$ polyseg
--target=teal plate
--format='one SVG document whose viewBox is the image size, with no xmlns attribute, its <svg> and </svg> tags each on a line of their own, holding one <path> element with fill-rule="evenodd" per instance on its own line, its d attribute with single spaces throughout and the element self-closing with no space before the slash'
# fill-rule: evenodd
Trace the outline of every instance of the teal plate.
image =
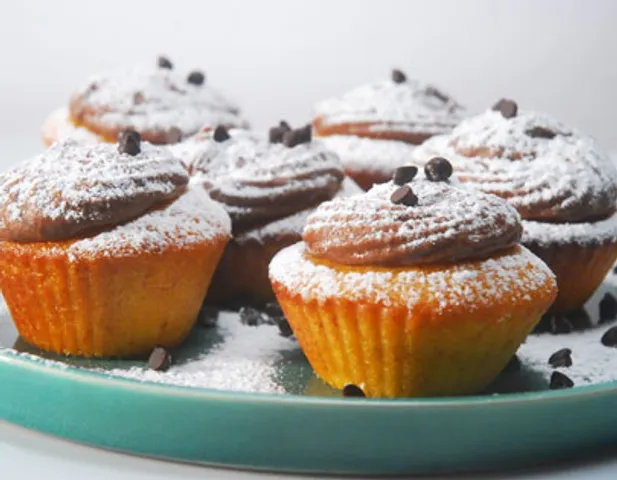
<svg viewBox="0 0 617 480">
<path fill-rule="evenodd" d="M 522 347 L 523 369 L 517 373 L 503 373 L 484 395 L 438 399 L 375 400 L 343 398 L 316 378 L 293 339 L 284 339 L 273 326 L 248 327 L 241 324 L 235 314 L 223 314 L 216 329 L 196 328 L 188 342 L 174 354 L 175 365 L 167 374 L 144 370 L 144 361 L 98 361 L 61 358 L 44 354 L 20 340 L 6 312 L 0 315 L 0 416 L 11 422 L 82 443 L 131 453 L 181 461 L 275 471 L 374 475 L 431 473 L 509 468 L 567 458 L 617 443 L 617 382 L 606 382 L 556 391 L 546 390 L 550 368 L 546 364 L 547 355 L 561 346 L 572 346 L 575 365 L 567 371 L 583 382 L 612 371 L 617 379 L 617 350 L 600 346 L 599 339 L 606 326 L 591 329 L 581 334 L 536 336 Z M 595 361 L 593 370 L 585 371 L 584 365 Z"/>
</svg>

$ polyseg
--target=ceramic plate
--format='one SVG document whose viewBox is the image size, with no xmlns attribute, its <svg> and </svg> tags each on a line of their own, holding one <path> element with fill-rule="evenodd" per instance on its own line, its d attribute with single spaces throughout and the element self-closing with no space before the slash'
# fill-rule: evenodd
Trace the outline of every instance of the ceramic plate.
<svg viewBox="0 0 617 480">
<path fill-rule="evenodd" d="M 20 340 L 5 309 L 0 315 L 0 416 L 14 423 L 87 444 L 138 454 L 182 461 L 277 471 L 359 474 L 405 474 L 500 469 L 559 459 L 617 443 L 617 382 L 607 380 L 617 378 L 617 350 L 601 346 L 599 339 L 609 324 L 566 335 L 533 335 L 519 351 L 523 364 L 521 371 L 502 374 L 486 393 L 477 396 L 436 399 L 375 400 L 343 398 L 316 378 L 293 338 L 282 338 L 276 326 L 244 326 L 236 313 L 222 313 L 215 328 L 196 327 L 186 344 L 174 353 L 174 365 L 166 374 L 146 370 L 144 360 L 104 361 L 69 359 L 47 355 Z M 546 390 L 551 369 L 546 360 L 559 347 L 572 347 L 574 366 L 564 370 L 578 385 L 569 390 Z M 589 309 L 597 310 L 598 292 Z"/>
</svg>

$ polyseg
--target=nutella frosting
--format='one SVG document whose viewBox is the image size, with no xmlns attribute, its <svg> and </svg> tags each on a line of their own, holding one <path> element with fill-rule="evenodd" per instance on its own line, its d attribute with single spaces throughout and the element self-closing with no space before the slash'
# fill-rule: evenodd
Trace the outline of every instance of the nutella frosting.
<svg viewBox="0 0 617 480">
<path fill-rule="evenodd" d="M 71 239 L 90 232 L 115 226 L 136 218 L 179 197 L 186 189 L 189 177 L 183 165 L 168 149 L 141 142 L 141 151 L 135 155 L 120 153 L 116 144 L 81 145 L 75 140 L 68 139 L 56 144 L 40 155 L 0 175 L 0 241 L 34 242 Z"/>
<path fill-rule="evenodd" d="M 280 143 L 270 143 L 256 134 L 240 130 L 231 130 L 229 139 L 219 142 L 206 132 L 201 139 L 194 140 L 193 148 L 180 144 L 174 150 L 179 156 L 184 149 L 190 173 L 207 188 L 212 198 L 222 204 L 232 219 L 234 233 L 238 234 L 313 207 L 322 202 L 333 198 L 339 191 L 344 178 L 342 167 L 337 156 L 316 142 L 303 143 L 290 148 Z"/>
<path fill-rule="evenodd" d="M 413 162 L 422 164 L 434 156 L 444 156 L 451 161 L 460 180 L 477 190 L 498 195 L 506 200 L 519 211 L 523 219 L 543 222 L 566 223 L 588 222 L 609 217 L 614 212 L 617 199 L 617 170 L 609 157 L 597 145 L 593 139 L 543 114 L 522 111 L 506 116 L 500 111 L 490 110 L 462 122 L 451 134 L 432 138 L 413 152 Z"/>
<path fill-rule="evenodd" d="M 496 252 L 508 249 L 519 242 L 522 232 L 520 218 L 516 211 L 504 201 L 495 196 L 472 192 L 468 189 L 448 182 L 433 182 L 419 178 L 408 184 L 417 198 L 413 206 L 396 203 L 399 187 L 391 182 L 373 187 L 368 193 L 339 199 L 321 204 L 309 218 L 303 234 L 307 250 L 313 256 L 348 265 L 410 265 L 452 263 L 462 260 L 486 258 Z"/>
<path fill-rule="evenodd" d="M 115 141 L 118 133 L 127 129 L 137 130 L 143 139 L 155 143 L 174 143 L 197 132 L 204 125 L 246 126 L 246 122 L 240 117 L 239 108 L 210 86 L 201 73 L 201 83 L 189 80 L 189 72 L 181 72 L 168 68 L 137 68 L 118 71 L 92 77 L 86 84 L 74 94 L 70 102 L 70 119 L 75 125 L 84 127 L 109 141 Z"/>
</svg>

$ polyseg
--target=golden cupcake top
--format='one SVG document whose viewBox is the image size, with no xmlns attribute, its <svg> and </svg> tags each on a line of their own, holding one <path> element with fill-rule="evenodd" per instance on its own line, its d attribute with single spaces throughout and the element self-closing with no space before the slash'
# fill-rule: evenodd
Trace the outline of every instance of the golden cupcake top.
<svg viewBox="0 0 617 480">
<path fill-rule="evenodd" d="M 243 130 L 227 130 L 223 127 L 208 129 L 189 142 L 176 146 L 173 151 L 187 160 L 189 170 L 197 182 L 201 182 L 208 190 L 212 198 L 222 204 L 232 219 L 234 232 L 240 233 L 311 208 L 334 197 L 340 190 L 345 175 L 337 155 L 312 140 L 310 126 L 293 130 L 285 122 L 271 130 L 269 139 Z"/>
<path fill-rule="evenodd" d="M 607 154 L 600 149 L 592 138 L 544 114 L 520 110 L 515 102 L 504 99 L 482 114 L 464 120 L 451 134 L 431 139 L 414 151 L 414 159 L 420 163 L 435 155 L 445 156 L 451 160 L 461 181 L 480 191 L 497 195 L 505 199 L 516 208 L 524 219 L 547 222 L 579 222 L 592 221 L 608 217 L 614 212 L 617 199 L 617 171 Z"/>
<path fill-rule="evenodd" d="M 324 100 L 316 105 L 314 125 L 318 136 L 335 135 L 353 135 L 364 137 L 405 141 L 416 145 L 434 135 L 448 132 L 463 119 L 465 111 L 458 103 L 447 94 L 428 84 L 408 78 L 401 70 L 393 70 L 390 79 L 361 86 L 340 96 Z"/>
<path fill-rule="evenodd" d="M 70 139 L 57 143 L 41 154 L 0 175 L 0 240 L 23 242 L 33 242 L 70 239 L 119 225 L 141 216 L 150 211 L 164 206 L 184 193 L 190 178 L 181 162 L 168 149 L 141 142 L 137 132 L 124 132 L 118 144 L 103 144 L 84 146 Z"/>
<path fill-rule="evenodd" d="M 121 70 L 95 76 L 75 92 L 70 101 L 69 112 L 70 121 L 75 125 L 80 126 L 109 141 L 113 141 L 121 131 L 129 129 L 137 131 L 149 142 L 163 144 L 174 143 L 197 132 L 204 125 L 246 126 L 246 122 L 240 116 L 239 108 L 209 84 L 206 74 L 200 70 L 181 72 L 166 57 L 159 57 L 157 65 Z"/>
<path fill-rule="evenodd" d="M 308 220 L 303 235 L 309 254 L 345 265 L 410 265 L 451 263 L 463 260 L 487 258 L 494 253 L 508 249 L 519 242 L 522 232 L 520 217 L 514 209 L 498 197 L 475 192 L 449 181 L 452 169 L 448 161 L 437 157 L 427 164 L 423 173 L 417 176 L 417 167 L 409 166 L 397 169 L 393 181 L 373 187 L 369 192 L 347 198 L 339 198 L 320 205 Z"/>
</svg>

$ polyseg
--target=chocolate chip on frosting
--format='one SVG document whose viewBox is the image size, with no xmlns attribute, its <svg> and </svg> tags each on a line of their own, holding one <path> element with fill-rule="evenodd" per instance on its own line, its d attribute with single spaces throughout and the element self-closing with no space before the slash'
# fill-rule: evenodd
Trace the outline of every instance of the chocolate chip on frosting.
<svg viewBox="0 0 617 480">
<path fill-rule="evenodd" d="M 555 132 L 547 128 L 539 126 L 537 126 L 525 131 L 526 134 L 533 138 L 553 139 L 556 135 Z"/>
<path fill-rule="evenodd" d="M 140 153 L 141 149 L 140 145 L 141 141 L 141 137 L 139 133 L 135 131 L 131 130 L 127 130 L 120 133 L 118 137 L 118 152 L 134 156 Z"/>
<path fill-rule="evenodd" d="M 395 204 L 400 204 L 412 207 L 418 205 L 418 198 L 413 191 L 408 185 L 404 185 L 395 190 L 392 194 L 390 198 L 391 202 Z"/>
<path fill-rule="evenodd" d="M 407 166 L 398 167 L 395 171 L 393 177 L 393 181 L 395 185 L 401 186 L 407 183 L 411 182 L 418 172 L 418 167 L 409 165 Z"/>
<path fill-rule="evenodd" d="M 205 76 L 202 72 L 198 71 L 193 71 L 188 75 L 187 80 L 188 83 L 199 86 L 203 84 L 205 80 Z"/>
<path fill-rule="evenodd" d="M 174 68 L 172 63 L 167 57 L 163 56 L 159 56 L 157 62 L 159 68 L 168 69 L 170 70 Z"/>
<path fill-rule="evenodd" d="M 453 172 L 453 168 L 451 164 L 447 159 L 440 157 L 433 158 L 425 165 L 424 169 L 426 177 L 428 180 L 437 182 L 442 181 L 446 181 L 451 176 Z"/>
<path fill-rule="evenodd" d="M 516 117 L 518 112 L 518 108 L 517 103 L 513 101 L 508 99 L 500 99 L 492 108 L 492 110 L 500 112 L 504 118 L 509 119 Z"/>
<path fill-rule="evenodd" d="M 290 126 L 286 121 L 282 120 L 279 125 L 274 127 L 270 128 L 269 133 L 269 141 L 272 143 L 282 143 L 284 134 L 292 130 Z"/>
<path fill-rule="evenodd" d="M 231 138 L 225 126 L 220 125 L 215 128 L 213 135 L 214 140 L 217 142 L 223 142 Z"/>
<path fill-rule="evenodd" d="M 391 73 L 391 78 L 393 82 L 398 84 L 403 83 L 406 81 L 406 76 L 401 70 L 397 69 L 393 69 Z"/>
<path fill-rule="evenodd" d="M 305 143 L 309 143 L 312 138 L 312 128 L 310 124 L 306 125 L 306 126 L 293 130 L 283 133 L 283 144 L 290 148 Z"/>
</svg>

